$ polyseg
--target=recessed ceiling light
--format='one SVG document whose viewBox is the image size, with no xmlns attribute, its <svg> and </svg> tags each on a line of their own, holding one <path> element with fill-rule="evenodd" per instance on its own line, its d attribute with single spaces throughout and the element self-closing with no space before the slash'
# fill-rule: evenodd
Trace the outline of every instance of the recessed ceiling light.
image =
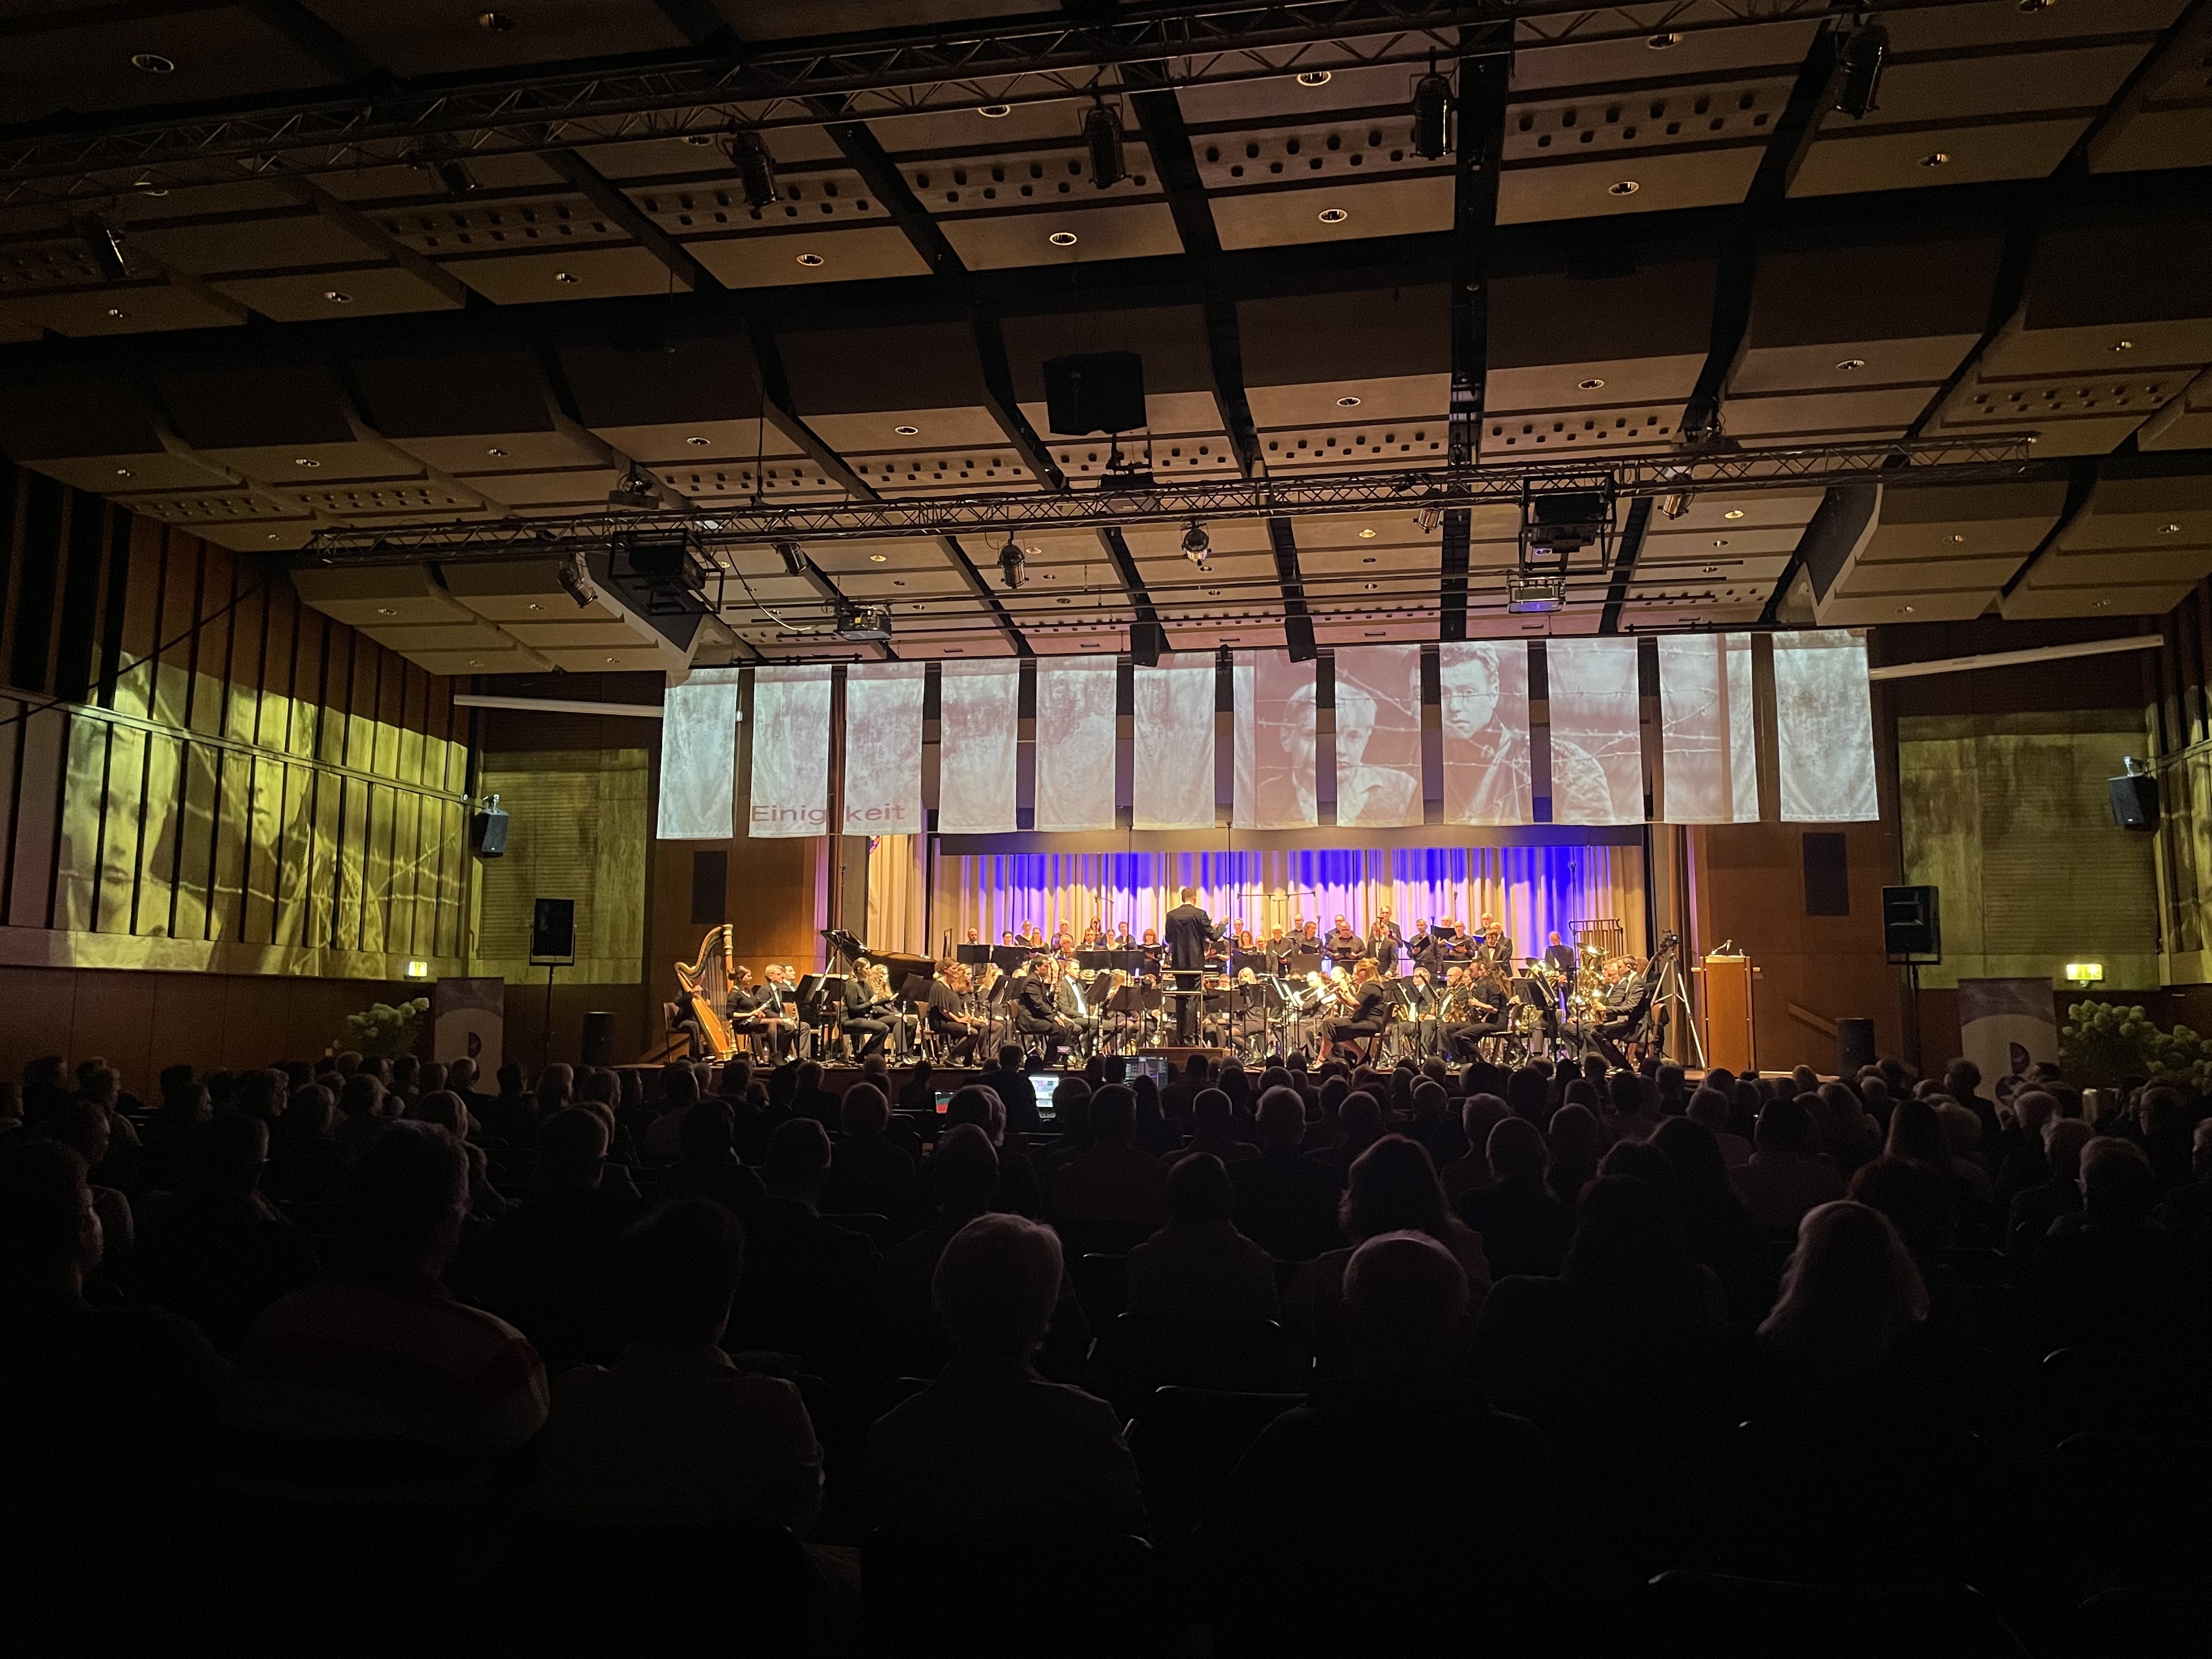
<svg viewBox="0 0 2212 1659">
<path fill-rule="evenodd" d="M 1962 533 L 1954 533 L 1948 538 L 1952 544 L 1963 544 L 1966 539 L 1966 536 Z"/>
<path fill-rule="evenodd" d="M 1898 612 L 1901 615 L 1912 615 L 1915 608 L 1910 605 L 1905 605 L 1898 607 Z"/>
<path fill-rule="evenodd" d="M 1378 562 L 1375 556 L 1364 556 L 1362 560 L 1363 565 L 1372 565 Z"/>
<path fill-rule="evenodd" d="M 896 435 L 910 436 L 918 435 L 918 428 L 912 425 L 899 425 L 892 428 Z"/>
<path fill-rule="evenodd" d="M 1920 163 L 1923 167 L 1933 168 L 1948 164 L 1950 159 L 1947 152 L 1935 151 L 1921 158 Z"/>
<path fill-rule="evenodd" d="M 1345 222 L 1349 217 L 1348 211 L 1340 207 L 1333 207 L 1322 210 L 1317 216 L 1319 222 L 1327 224 L 1336 224 Z"/>
<path fill-rule="evenodd" d="M 508 453 L 502 447 L 492 447 L 486 449 L 486 454 L 492 458 L 505 458 Z"/>
<path fill-rule="evenodd" d="M 325 290 L 323 296 L 326 301 L 337 304 L 350 303 L 352 299 L 350 294 L 339 290 Z"/>
<path fill-rule="evenodd" d="M 398 613 L 395 608 L 380 606 L 377 612 L 380 616 L 392 617 L 396 616 Z"/>
<path fill-rule="evenodd" d="M 538 611 L 542 610 L 541 605 L 537 602 L 530 602 L 526 608 L 532 611 Z"/>
<path fill-rule="evenodd" d="M 133 55 L 129 60 L 131 67 L 149 74 L 167 74 L 175 71 L 176 64 L 170 58 L 157 53 L 145 52 Z"/>
<path fill-rule="evenodd" d="M 508 33 L 515 31 L 518 26 L 514 19 L 506 14 L 494 10 L 488 10 L 478 15 L 476 20 L 479 27 L 490 33 Z"/>
<path fill-rule="evenodd" d="M 2111 598 L 2100 598 L 2094 602 L 2092 608 L 2107 608 L 2112 605 Z"/>
<path fill-rule="evenodd" d="M 1646 42 L 1648 49 L 1657 51 L 1669 49 L 1680 44 L 1681 38 L 1679 33 L 1663 32 L 1649 36 Z"/>
<path fill-rule="evenodd" d="M 1336 400 L 1338 407 L 1351 408 L 1359 406 L 1361 400 L 1358 396 L 1346 395 Z"/>
<path fill-rule="evenodd" d="M 1209 589 L 1207 592 L 1209 597 L 1218 597 L 1221 594 L 1221 590 L 1216 589 Z"/>
<path fill-rule="evenodd" d="M 1602 389 L 1607 383 L 1601 378 L 1589 378 L 1577 382 L 1578 389 L 1588 391 Z"/>
<path fill-rule="evenodd" d="M 133 476 L 131 470 L 127 468 L 116 468 L 115 476 L 119 478 L 128 478 Z"/>
<path fill-rule="evenodd" d="M 803 267 L 816 268 L 822 266 L 825 263 L 823 256 L 815 253 L 808 252 L 797 255 L 795 263 Z"/>
<path fill-rule="evenodd" d="M 1310 88 L 1317 88 L 1328 84 L 1332 78 L 1331 72 L 1326 70 L 1314 70 L 1300 73 L 1296 78 L 1299 85 Z"/>
<path fill-rule="evenodd" d="M 272 542 L 281 540 L 283 537 L 277 532 L 270 532 L 265 539 Z"/>
<path fill-rule="evenodd" d="M 2111 349 L 2113 352 L 2122 352 L 2132 349 L 2133 343 L 2131 340 L 2122 339 L 2115 343 Z"/>
<path fill-rule="evenodd" d="M 1055 601 L 1057 605 L 1064 606 L 1071 605 L 1073 600 L 1066 597 L 1059 597 Z"/>
<path fill-rule="evenodd" d="M 869 555 L 870 562 L 878 563 L 884 563 L 888 562 L 888 556 L 880 553 Z"/>
<path fill-rule="evenodd" d="M 1635 194 L 1640 188 L 1640 184 L 1635 180 L 1624 179 L 1608 186 L 1608 193 L 1616 197 L 1626 197 Z"/>
<path fill-rule="evenodd" d="M 695 133 L 687 135 L 684 141 L 686 144 L 695 147 L 710 147 L 714 142 L 714 135 L 708 133 Z"/>
<path fill-rule="evenodd" d="M 1729 540 L 1725 538 L 1714 538 L 1712 544 L 1717 547 L 1726 547 L 1729 544 Z"/>
<path fill-rule="evenodd" d="M 1837 371 L 1849 373 L 1857 371 L 1866 368 L 1865 360 L 1856 358 L 1847 358 L 1838 362 L 1836 365 Z"/>
<path fill-rule="evenodd" d="M 1730 520 L 1740 520 L 1746 515 L 1744 510 L 1738 508 L 1730 508 L 1723 515 L 1724 519 Z"/>
<path fill-rule="evenodd" d="M 986 118 L 1003 118 L 1012 114 L 1012 106 L 1005 104 L 993 104 L 981 106 L 978 111 L 979 114 Z"/>
<path fill-rule="evenodd" d="M 158 185 L 155 179 L 149 175 L 145 175 L 132 183 L 132 189 L 143 195 L 152 198 L 165 198 L 169 192 L 167 189 Z"/>
<path fill-rule="evenodd" d="M 2163 535 L 2179 533 L 2181 528 L 2179 523 L 2170 522 L 2158 527 L 2157 533 Z"/>
<path fill-rule="evenodd" d="M 109 307 L 106 313 L 111 319 L 122 319 L 129 316 L 128 312 L 119 307 Z"/>
<path fill-rule="evenodd" d="M 1049 244 L 1055 246 L 1065 247 L 1075 246 L 1079 240 L 1076 233 L 1063 230 L 1052 233 L 1047 238 Z"/>
<path fill-rule="evenodd" d="M 563 270 L 556 273 L 553 280 L 557 283 L 566 285 L 576 284 L 580 279 L 574 274 Z"/>
<path fill-rule="evenodd" d="M 690 435 L 686 438 L 685 442 L 691 447 L 704 447 L 709 446 L 710 441 L 708 437 L 702 435 Z"/>
<path fill-rule="evenodd" d="M 1371 527 L 1366 527 L 1360 530 L 1358 533 L 1360 539 L 1373 539 L 1378 533 Z"/>
<path fill-rule="evenodd" d="M 902 579 L 894 579 L 892 585 L 898 587 L 904 587 L 907 584 L 905 580 Z"/>
<path fill-rule="evenodd" d="M 319 467 L 321 463 L 319 459 L 307 457 L 295 458 L 294 464 L 297 466 L 312 469 Z"/>
</svg>

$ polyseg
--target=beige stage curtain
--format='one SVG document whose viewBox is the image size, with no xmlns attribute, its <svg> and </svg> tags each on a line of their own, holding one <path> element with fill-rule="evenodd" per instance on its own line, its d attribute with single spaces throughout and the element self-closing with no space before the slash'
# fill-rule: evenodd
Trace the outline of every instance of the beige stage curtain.
<svg viewBox="0 0 2212 1659">
<path fill-rule="evenodd" d="M 925 836 L 891 834 L 871 840 L 867 864 L 866 944 L 875 950 L 920 953 L 929 950 L 925 936 L 927 889 L 922 869 Z"/>
</svg>

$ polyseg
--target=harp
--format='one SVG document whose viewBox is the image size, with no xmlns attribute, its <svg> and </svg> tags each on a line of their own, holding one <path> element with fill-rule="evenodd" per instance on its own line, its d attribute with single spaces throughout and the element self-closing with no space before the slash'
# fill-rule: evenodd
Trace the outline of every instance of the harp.
<svg viewBox="0 0 2212 1659">
<path fill-rule="evenodd" d="M 735 1052 L 735 1039 L 726 1011 L 733 978 L 734 955 L 732 927 L 724 923 L 708 930 L 695 962 L 678 962 L 674 967 L 687 1010 L 697 1023 L 701 1041 L 713 1060 L 727 1060 Z"/>
</svg>

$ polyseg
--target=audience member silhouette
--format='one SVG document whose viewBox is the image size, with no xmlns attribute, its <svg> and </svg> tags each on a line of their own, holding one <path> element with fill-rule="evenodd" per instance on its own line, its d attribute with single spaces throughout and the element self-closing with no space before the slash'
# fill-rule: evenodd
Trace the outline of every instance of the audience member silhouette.
<svg viewBox="0 0 2212 1659">
<path fill-rule="evenodd" d="M 1304 1099 L 1294 1088 L 1279 1085 L 1263 1091 L 1256 1110 L 1261 1155 L 1227 1166 L 1237 1196 L 1234 1218 L 1237 1230 L 1279 1261 L 1304 1261 L 1344 1243 L 1335 1218 L 1342 1181 L 1338 1170 L 1301 1150 L 1307 1131 Z"/>
<path fill-rule="evenodd" d="M 1133 1315 L 1182 1322 L 1264 1322 L 1276 1319 L 1279 1307 L 1273 1261 L 1266 1250 L 1238 1231 L 1232 1221 L 1237 1195 L 1227 1168 L 1210 1152 L 1185 1153 L 1168 1171 L 1165 1184 L 1168 1219 L 1159 1230 L 1128 1252 L 1127 1311 Z"/>
<path fill-rule="evenodd" d="M 744 1271 L 730 1325 L 730 1345 L 738 1351 L 762 1350 L 801 1358 L 833 1376 L 859 1370 L 871 1356 L 879 1333 L 881 1310 L 880 1264 L 875 1247 L 865 1235 L 823 1220 L 819 1213 L 820 1192 L 830 1158 L 830 1144 L 818 1121 L 796 1116 L 773 1132 L 762 1174 L 767 1194 L 747 1218 Z"/>
<path fill-rule="evenodd" d="M 1834 1167 L 1814 1154 L 1814 1124 L 1801 1097 L 1768 1102 L 1759 1115 L 1752 1158 L 1732 1174 L 1734 1185 L 1755 1224 L 1771 1237 L 1795 1237 L 1802 1218 L 1814 1208 L 1844 1197 L 1844 1181 Z"/>
<path fill-rule="evenodd" d="M 848 1085 L 841 1101 L 842 1135 L 833 1149 L 830 1171 L 823 1185 L 822 1207 L 833 1214 L 878 1214 L 902 1224 L 914 1207 L 915 1169 L 906 1152 L 886 1138 L 890 1113 L 883 1091 L 872 1083 L 859 1082 Z"/>
<path fill-rule="evenodd" d="M 1486 1164 L 1495 1173 L 1495 1184 L 1462 1193 L 1456 1206 L 1459 1217 L 1481 1237 L 1491 1273 L 1501 1279 L 1510 1274 L 1556 1276 L 1563 1265 L 1573 1231 L 1572 1212 L 1552 1195 L 1545 1184 L 1549 1157 L 1543 1136 L 1534 1125 L 1517 1116 L 1501 1116 L 1490 1130 L 1486 1149 Z"/>
</svg>

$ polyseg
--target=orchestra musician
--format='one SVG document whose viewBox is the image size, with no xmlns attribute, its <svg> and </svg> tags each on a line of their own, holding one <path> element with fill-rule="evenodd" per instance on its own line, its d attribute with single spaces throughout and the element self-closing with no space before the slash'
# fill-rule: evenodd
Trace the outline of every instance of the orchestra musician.
<svg viewBox="0 0 2212 1659">
<path fill-rule="evenodd" d="M 1405 946 L 1404 936 L 1394 920 L 1391 908 L 1382 907 L 1378 909 L 1367 941 L 1368 951 L 1380 974 L 1387 978 L 1396 974 L 1399 957 Z"/>
<path fill-rule="evenodd" d="M 955 962 L 939 963 L 938 976 L 930 983 L 927 1014 L 929 1030 L 945 1042 L 948 1056 L 957 1060 L 972 1059 L 973 1050 L 986 1021 L 969 1006 L 972 984 L 967 965 Z"/>
<path fill-rule="evenodd" d="M 799 1036 L 795 991 L 788 981 L 789 969 L 772 963 L 763 967 L 763 985 L 748 997 L 744 1011 L 749 1014 L 745 1028 L 761 1039 L 772 1060 L 780 1060 L 796 1052 Z"/>
<path fill-rule="evenodd" d="M 1427 967 L 1416 964 L 1405 985 L 1406 1000 L 1401 1006 L 1401 1013 L 1392 1020 L 1386 1035 L 1425 1058 L 1429 1051 L 1438 1006 L 1438 995 Z"/>
<path fill-rule="evenodd" d="M 1601 1000 L 1601 1019 L 1591 1033 L 1591 1043 L 1610 1064 L 1626 1070 L 1631 1064 L 1616 1045 L 1632 1041 L 1647 1016 L 1652 998 L 1652 987 L 1643 959 L 1622 956 L 1608 967 L 1608 973 L 1618 973 Z"/>
<path fill-rule="evenodd" d="M 1351 976 L 1352 994 L 1356 1000 L 1348 1017 L 1328 1026 L 1321 1048 L 1320 1059 L 1325 1062 L 1337 1042 L 1354 1042 L 1379 1036 L 1385 1028 L 1387 994 L 1376 975 L 1372 960 L 1362 957 L 1354 964 Z"/>
<path fill-rule="evenodd" d="M 1124 951 L 1134 950 L 1137 944 L 1126 922 L 1119 925 L 1111 942 L 1111 948 Z"/>
<path fill-rule="evenodd" d="M 892 1027 L 888 1017 L 895 1009 L 889 994 L 887 970 L 863 958 L 854 964 L 855 970 L 844 977 L 839 1025 L 848 1039 L 860 1039 L 858 1058 L 864 1059 L 882 1054 Z M 885 981 L 879 994 L 873 981 L 879 974 Z"/>
<path fill-rule="evenodd" d="M 1512 961 L 1512 939 L 1503 929 L 1494 915 L 1485 913 L 1480 916 L 1479 954 L 1482 959 L 1509 969 Z"/>
<path fill-rule="evenodd" d="M 1054 1010 L 1061 1024 L 1076 1036 L 1079 1052 L 1086 1054 L 1096 1050 L 1100 1019 L 1097 1011 L 1090 1005 L 1079 969 L 1060 964 L 1055 969 L 1053 1000 Z"/>
<path fill-rule="evenodd" d="M 1013 1016 L 1016 1029 L 1025 1036 L 1042 1036 L 1050 1040 L 1063 1040 L 1070 1035 L 1058 1017 L 1054 1000 L 1054 981 L 1060 970 L 1059 963 L 1048 957 L 1032 962 L 1030 972 L 1020 979 L 1012 994 Z"/>
<path fill-rule="evenodd" d="M 1201 990 L 1207 948 L 1216 936 L 1209 914 L 1197 905 L 1194 888 L 1182 888 L 1179 904 L 1165 916 L 1170 963 L 1179 994 L 1175 999 L 1178 1042 L 1188 1046 L 1197 1041 L 1200 998 L 1192 994 Z"/>
<path fill-rule="evenodd" d="M 1498 1035 L 1505 1030 L 1506 1021 L 1503 1009 L 1481 1000 L 1475 992 L 1479 981 L 1471 969 L 1455 965 L 1448 973 L 1441 1035 L 1447 1051 L 1456 1058 L 1470 1061 L 1480 1058 L 1479 1045 L 1482 1038 Z"/>
<path fill-rule="evenodd" d="M 1364 953 L 1364 940 L 1350 928 L 1345 916 L 1338 915 L 1329 933 L 1322 942 L 1323 951 L 1329 957 L 1333 965 L 1346 965 Z"/>
</svg>

